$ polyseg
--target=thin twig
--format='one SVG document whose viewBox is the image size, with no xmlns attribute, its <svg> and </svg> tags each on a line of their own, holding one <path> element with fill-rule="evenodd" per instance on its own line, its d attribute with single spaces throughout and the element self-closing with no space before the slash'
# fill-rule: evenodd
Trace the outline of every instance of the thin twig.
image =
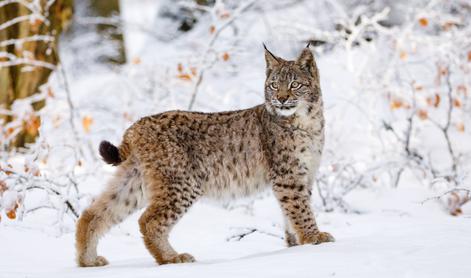
<svg viewBox="0 0 471 278">
<path fill-rule="evenodd" d="M 228 241 L 239 241 L 243 239 L 245 237 L 249 235 L 257 232 L 258 233 L 274 237 L 281 239 L 283 239 L 284 238 L 276 234 L 260 230 L 256 228 L 244 228 L 246 231 L 231 236 L 226 239 Z"/>
<path fill-rule="evenodd" d="M 445 196 L 451 193 L 458 192 L 463 192 L 467 193 L 468 196 L 471 196 L 471 191 L 470 189 L 462 188 L 454 188 L 447 191 L 446 191 L 439 195 L 427 198 L 419 203 L 422 204 L 422 205 L 427 202 L 433 200 L 439 200 Z"/>
<path fill-rule="evenodd" d="M 191 110 L 193 108 L 198 92 L 206 71 L 211 68 L 213 64 L 209 65 L 204 65 L 207 61 L 209 55 L 212 51 L 213 46 L 222 32 L 224 30 L 234 22 L 242 13 L 246 11 L 254 5 L 257 0 L 251 0 L 241 5 L 238 9 L 234 11 L 231 17 L 220 26 L 217 29 L 213 34 L 207 46 L 202 58 L 203 66 L 200 70 L 198 74 L 198 78 L 193 89 L 188 107 L 188 110 Z"/>
</svg>

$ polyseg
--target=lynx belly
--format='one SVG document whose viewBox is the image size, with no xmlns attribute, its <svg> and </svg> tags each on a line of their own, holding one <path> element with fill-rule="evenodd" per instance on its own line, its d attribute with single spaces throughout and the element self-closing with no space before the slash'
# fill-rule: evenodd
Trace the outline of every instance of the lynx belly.
<svg viewBox="0 0 471 278">
<path fill-rule="evenodd" d="M 234 199 L 249 196 L 261 192 L 269 186 L 268 174 L 265 169 L 266 169 L 263 165 L 257 164 L 256 159 L 244 165 L 242 164 L 238 164 L 234 167 L 227 167 L 226 163 L 223 164 L 221 168 L 227 169 L 224 171 L 216 171 L 217 173 L 210 180 L 205 191 L 205 196 L 212 199 L 223 200 Z"/>
</svg>

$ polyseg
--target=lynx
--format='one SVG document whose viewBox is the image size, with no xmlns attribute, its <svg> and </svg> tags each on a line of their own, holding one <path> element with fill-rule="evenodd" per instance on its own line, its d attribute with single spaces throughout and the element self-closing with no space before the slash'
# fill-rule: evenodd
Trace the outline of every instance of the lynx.
<svg viewBox="0 0 471 278">
<path fill-rule="evenodd" d="M 318 71 L 314 57 L 308 45 L 294 62 L 274 56 L 265 46 L 266 72 L 264 104 L 243 110 L 217 113 L 207 113 L 172 111 L 142 118 L 126 130 L 119 148 L 104 140 L 100 145 L 99 152 L 107 163 L 117 166 L 116 172 L 106 189 L 83 213 L 78 221 L 76 233 L 77 262 L 79 266 L 102 266 L 108 263 L 104 257 L 97 255 L 98 239 L 113 226 L 119 223 L 136 210 L 147 207 L 139 219 L 139 224 L 146 248 L 159 264 L 195 262 L 193 256 L 187 253 L 177 253 L 168 242 L 169 234 L 172 228 L 191 206 L 203 197 L 216 199 L 235 198 L 250 195 L 270 187 L 279 203 L 286 222 L 285 237 L 287 245 L 312 244 L 335 241 L 329 233 L 319 231 L 311 207 L 312 184 L 320 162 L 324 141 L 324 127 L 323 106 Z"/>
</svg>

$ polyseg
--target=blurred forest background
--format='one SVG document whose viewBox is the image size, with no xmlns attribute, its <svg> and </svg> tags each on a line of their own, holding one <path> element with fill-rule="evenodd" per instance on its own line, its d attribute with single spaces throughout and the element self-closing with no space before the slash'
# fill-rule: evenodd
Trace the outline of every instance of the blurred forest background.
<svg viewBox="0 0 471 278">
<path fill-rule="evenodd" d="M 204 111 L 208 112 L 246 108 L 263 102 L 264 64 L 262 42 L 279 56 L 293 59 L 309 41 L 318 61 L 327 117 L 327 145 L 315 186 L 316 211 L 362 212 L 348 202 L 348 197 L 352 192 L 384 188 L 406 188 L 419 185 L 428 191 L 420 198 L 425 202 L 438 202 L 445 213 L 457 216 L 469 205 L 471 164 L 471 104 L 469 97 L 471 87 L 471 3 L 466 0 L 415 0 L 405 1 L 379 0 L 312 1 L 306 0 L 161 0 L 84 1 L 62 0 L 0 0 L 0 211 L 1 221 L 30 221 L 70 230 L 78 216 L 104 184 L 104 179 L 114 170 L 102 162 L 97 153 L 98 143 L 105 138 L 119 144 L 124 129 L 142 116 L 173 109 Z M 242 204 L 247 210 L 265 194 Z M 229 202 L 223 206 L 229 209 L 239 206 Z"/>
</svg>

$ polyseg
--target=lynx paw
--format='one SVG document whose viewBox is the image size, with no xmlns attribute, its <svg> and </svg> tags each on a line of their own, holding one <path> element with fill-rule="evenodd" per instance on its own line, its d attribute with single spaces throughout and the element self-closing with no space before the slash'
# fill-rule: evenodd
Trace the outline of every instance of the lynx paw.
<svg viewBox="0 0 471 278">
<path fill-rule="evenodd" d="M 285 241 L 288 247 L 292 247 L 298 245 L 298 243 L 295 235 L 287 231 L 285 233 Z"/>
<path fill-rule="evenodd" d="M 318 233 L 309 235 L 302 239 L 302 244 L 320 244 L 326 242 L 334 242 L 335 240 L 333 236 L 326 232 L 320 232 Z"/>
<path fill-rule="evenodd" d="M 187 253 L 181 253 L 183 254 L 179 254 L 163 262 L 162 264 L 181 263 L 190 263 L 195 262 L 195 260 L 193 256 Z"/>
<path fill-rule="evenodd" d="M 94 260 L 87 260 L 79 259 L 79 266 L 82 267 L 93 267 L 104 266 L 108 264 L 108 262 L 105 258 L 101 256 L 97 256 Z"/>
<path fill-rule="evenodd" d="M 312 243 L 317 244 L 318 244 L 326 242 L 335 242 L 335 239 L 330 233 L 326 232 L 318 232 L 320 233 L 315 236 L 317 237 L 315 242 Z"/>
</svg>

